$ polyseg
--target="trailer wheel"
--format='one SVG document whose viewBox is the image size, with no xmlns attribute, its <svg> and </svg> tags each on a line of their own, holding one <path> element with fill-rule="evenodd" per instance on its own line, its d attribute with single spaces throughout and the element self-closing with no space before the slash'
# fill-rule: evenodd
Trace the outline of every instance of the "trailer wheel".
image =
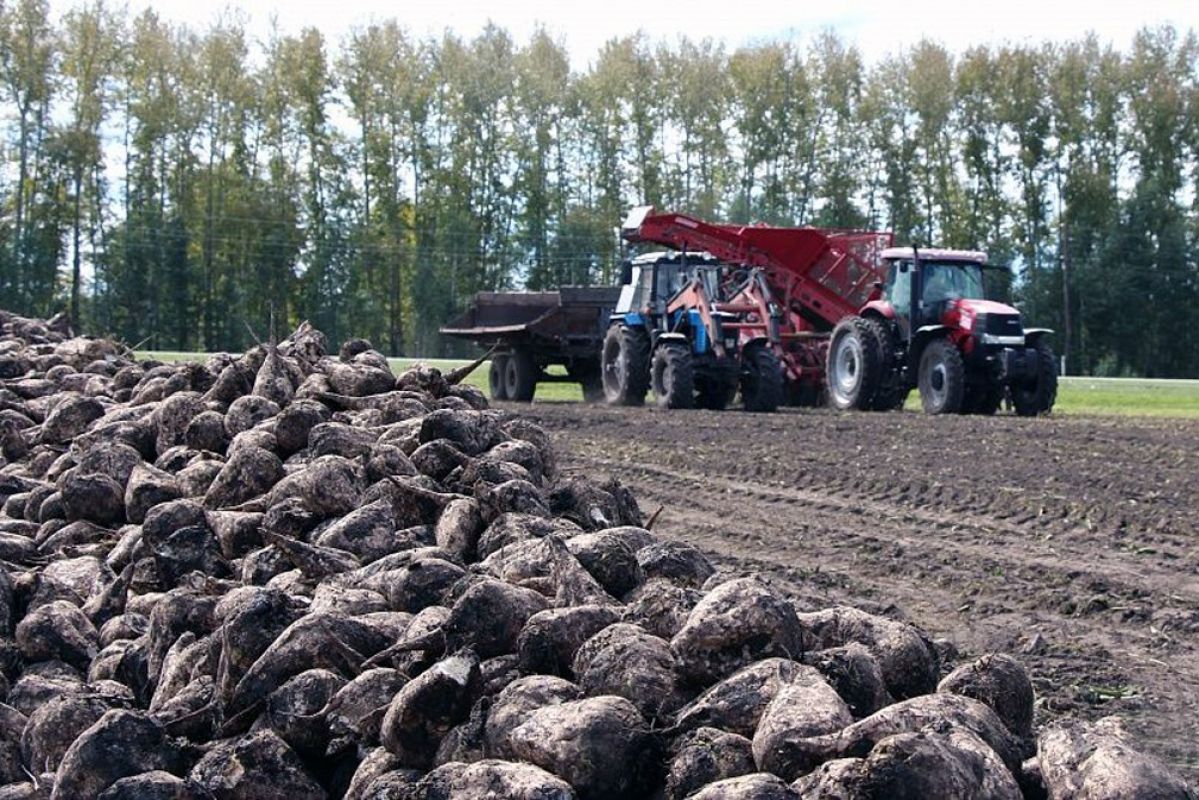
<svg viewBox="0 0 1199 800">
<path fill-rule="evenodd" d="M 609 329 L 604 342 L 601 361 L 603 389 L 606 401 L 611 405 L 642 406 L 650 382 L 649 340 L 644 330 L 614 325 Z"/>
<path fill-rule="evenodd" d="M 652 387 L 658 407 L 666 409 L 682 409 L 693 408 L 695 404 L 695 393 L 694 370 L 690 350 L 684 344 L 666 343 L 657 348 L 652 358 Z"/>
<path fill-rule="evenodd" d="M 538 370 L 533 358 L 527 351 L 516 350 L 508 358 L 504 373 L 504 383 L 507 399 L 523 402 L 528 402 L 532 400 L 536 389 Z"/>
<path fill-rule="evenodd" d="M 741 389 L 744 411 L 771 413 L 776 411 L 783 399 L 783 378 L 781 366 L 777 356 L 768 344 L 753 343 L 746 346 L 742 353 L 742 364 Z"/>
<path fill-rule="evenodd" d="M 853 409 L 868 410 L 879 383 L 880 363 L 880 348 L 871 325 L 861 317 L 850 317 L 841 321 L 834 330 L 828 352 L 826 371 L 830 404 L 836 409 L 845 410 Z"/>
<path fill-rule="evenodd" d="M 1037 356 L 1037 379 L 1035 383 L 1012 387 L 1012 402 L 1017 414 L 1023 416 L 1033 416 L 1051 411 L 1056 400 L 1057 384 L 1057 364 L 1055 355 L 1049 343 L 1043 339 L 1038 339 L 1034 346 Z"/>
<path fill-rule="evenodd" d="M 919 388 L 924 411 L 929 414 L 955 413 L 961 408 L 965 391 L 965 369 L 961 355 L 952 342 L 942 337 L 929 342 L 920 358 L 919 377 Z"/>
<path fill-rule="evenodd" d="M 508 354 L 494 356 L 490 362 L 488 378 L 489 392 L 491 400 L 509 400 L 505 383 L 505 374 L 509 358 Z"/>
</svg>

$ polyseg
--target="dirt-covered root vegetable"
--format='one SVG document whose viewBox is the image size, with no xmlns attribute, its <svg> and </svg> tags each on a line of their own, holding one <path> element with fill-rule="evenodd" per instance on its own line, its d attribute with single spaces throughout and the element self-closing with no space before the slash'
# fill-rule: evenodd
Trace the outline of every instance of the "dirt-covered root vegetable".
<svg viewBox="0 0 1199 800">
<path fill-rule="evenodd" d="M 573 537 L 566 542 L 570 552 L 589 573 L 614 597 L 622 597 L 632 591 L 645 581 L 637 556 L 637 551 L 630 542 L 631 538 L 612 531 L 599 531 Z"/>
<path fill-rule="evenodd" d="M 40 440 L 48 444 L 69 444 L 72 439 L 85 432 L 95 422 L 105 415 L 105 405 L 97 398 L 71 393 L 63 397 L 54 407 L 46 417 L 41 427 Z"/>
<path fill-rule="evenodd" d="M 824 610 L 800 614 L 799 620 L 808 649 L 817 650 L 832 648 L 856 642 L 868 648 L 879 662 L 890 694 L 898 701 L 934 692 L 939 678 L 939 657 L 930 640 L 915 626 L 848 607 L 835 607 Z"/>
<path fill-rule="evenodd" d="M 600 631 L 619 620 L 619 611 L 611 606 L 584 606 L 548 609 L 536 613 L 527 620 L 518 637 L 516 645 L 520 668 L 526 673 L 565 676 L 570 676 L 575 655 L 582 644 Z"/>
<path fill-rule="evenodd" d="M 753 752 L 756 764 L 763 770 L 779 774 L 787 771 L 787 743 L 795 739 L 804 739 L 838 731 L 853 722 L 853 717 L 845 703 L 814 668 L 805 667 L 789 682 L 781 687 L 764 711 L 753 738 Z"/>
<path fill-rule="evenodd" d="M 1024 669 L 1015 659 L 1003 654 L 988 654 L 972 662 L 957 667 L 939 683 L 937 690 L 971 697 L 990 706 L 1013 734 L 1023 739 L 1031 739 L 1035 698 L 1033 686 Z"/>
<path fill-rule="evenodd" d="M 544 707 L 580 699 L 584 695 L 579 686 L 564 679 L 545 675 L 531 675 L 512 682 L 497 695 L 491 705 L 486 718 L 483 735 L 485 752 L 489 757 L 510 759 L 514 756 L 509 738 L 513 730 L 521 725 L 532 712 Z"/>
<path fill-rule="evenodd" d="M 27 661 L 61 660 L 85 672 L 98 651 L 99 632 L 78 607 L 64 600 L 56 600 L 34 608 L 16 626 L 15 639 L 21 653 Z"/>
<path fill-rule="evenodd" d="M 277 797 L 292 800 L 325 800 L 328 795 L 316 780 L 307 771 L 298 755 L 272 730 L 264 729 L 237 739 L 222 742 L 205 754 L 193 767 L 189 776 L 198 786 L 219 800 L 272 800 Z"/>
<path fill-rule="evenodd" d="M 218 691 L 223 702 L 227 702 L 241 678 L 284 630 L 299 618 L 300 613 L 290 597 L 279 590 L 256 587 L 245 594 L 237 604 L 221 610 L 225 612 L 224 621 L 220 628 L 221 652 L 217 675 Z"/>
<path fill-rule="evenodd" d="M 446 650 L 451 652 L 468 647 L 484 659 L 510 653 L 514 650 L 518 636 L 529 618 L 549 605 L 547 600 L 536 592 L 492 579 L 482 579 L 470 586 L 454 603 L 449 617 L 443 626 Z"/>
<path fill-rule="evenodd" d="M 481 680 L 478 655 L 468 650 L 444 658 L 404 686 L 393 698 L 383 719 L 380 734 L 383 745 L 398 757 L 403 767 L 425 769 L 430 766 L 442 738 L 456 725 L 466 719 L 479 692 Z"/>
<path fill-rule="evenodd" d="M 338 690 L 323 711 L 331 738 L 327 749 L 330 755 L 348 749 L 359 743 L 378 743 L 382 720 L 392 699 L 408 680 L 407 676 L 395 669 L 380 667 L 366 670 Z"/>
<path fill-rule="evenodd" d="M 893 702 L 887 690 L 885 681 L 879 662 L 868 649 L 856 642 L 844 646 L 806 653 L 803 658 L 804 663 L 815 667 L 846 703 L 855 719 L 865 718 Z"/>
<path fill-rule="evenodd" d="M 435 527 L 435 539 L 437 546 L 453 553 L 464 560 L 472 561 L 476 559 L 479 537 L 483 529 L 483 522 L 478 502 L 471 498 L 453 499 L 444 507 Z"/>
<path fill-rule="evenodd" d="M 756 771 L 751 742 L 744 737 L 713 728 L 702 727 L 682 737 L 674 745 L 675 752 L 669 763 L 665 786 L 665 800 L 682 800 L 706 785 L 727 779 L 750 774 Z"/>
<path fill-rule="evenodd" d="M 659 578 L 668 580 L 677 585 L 698 589 L 714 574 L 715 569 L 705 555 L 695 547 L 679 541 L 660 541 L 651 544 L 637 551 L 636 557 L 645 579 Z"/>
<path fill-rule="evenodd" d="M 177 773 L 183 768 L 183 754 L 166 735 L 161 725 L 140 711 L 112 710 L 78 736 L 64 754 L 57 771 L 52 796 L 53 800 L 72 800 L 76 798 L 97 797 L 119 779 L 156 770 Z"/>
<path fill-rule="evenodd" d="M 674 637 L 686 622 L 691 611 L 703 596 L 698 590 L 679 586 L 664 579 L 657 578 L 646 581 L 624 597 L 624 620 L 641 626 L 651 633 L 668 640 Z"/>
<path fill-rule="evenodd" d="M 655 719 L 670 713 L 680 705 L 673 655 L 667 642 L 646 632 L 638 626 L 625 623 L 615 623 L 584 642 L 575 655 L 572 671 L 578 683 L 588 695 L 615 695 L 624 697 L 633 703 L 646 719 Z"/>
<path fill-rule="evenodd" d="M 447 763 L 430 772 L 418 783 L 412 800 L 475 800 L 479 798 L 503 798 L 507 800 L 575 800 L 576 794 L 570 784 L 536 766 L 495 760 L 484 760 L 469 764 L 458 762 Z"/>
<path fill-rule="evenodd" d="M 505 513 L 491 520 L 480 536 L 477 547 L 479 560 L 484 560 L 508 545 L 527 540 L 541 538 L 556 533 L 567 539 L 581 531 L 577 524 L 561 519 L 549 519 L 543 516 L 514 513 Z"/>
<path fill-rule="evenodd" d="M 376 747 L 365 754 L 355 770 L 342 800 L 368 800 L 379 797 L 382 792 L 375 792 L 372 788 L 372 784 L 383 775 L 394 772 L 398 773 L 397 777 L 405 782 L 408 788 L 413 788 L 423 775 L 419 770 L 401 770 L 397 757 L 382 747 Z"/>
<path fill-rule="evenodd" d="M 792 786 L 801 797 L 828 800 L 847 797 L 858 798 L 933 797 L 949 800 L 1022 800 L 1023 795 L 1014 777 L 990 747 L 973 733 L 946 725 L 931 725 L 919 731 L 897 734 L 877 743 L 867 757 L 836 760 L 797 780 Z"/>
<path fill-rule="evenodd" d="M 290 679 L 268 697 L 266 705 L 266 720 L 270 727 L 302 757 L 323 756 L 329 743 L 330 735 L 329 727 L 324 709 L 339 690 L 346 684 L 346 680 L 338 674 L 325 669 L 316 669 L 303 672 Z"/>
<path fill-rule="evenodd" d="M 299 498 L 305 508 L 313 513 L 324 516 L 340 516 L 350 513 L 359 506 L 364 487 L 364 478 L 360 466 L 354 461 L 339 456 L 329 455 L 315 458 L 302 469 L 291 474 L 274 484 L 267 499 L 268 506 L 273 506 L 290 497 Z"/>
<path fill-rule="evenodd" d="M 773 656 L 789 658 L 799 657 L 803 651 L 802 631 L 793 608 L 756 579 L 746 578 L 726 582 L 709 591 L 692 610 L 685 624 L 670 642 L 676 655 L 680 672 L 685 679 L 697 685 L 711 685 L 752 661 Z"/>
<path fill-rule="evenodd" d="M 550 565 L 550 576 L 553 586 L 553 595 L 556 605 L 564 607 L 579 605 L 618 605 L 618 601 L 584 568 L 562 540 L 557 535 L 551 535 L 543 540 L 544 547 L 548 554 Z"/>
<path fill-rule="evenodd" d="M 204 503 L 207 508 L 225 508 L 241 504 L 266 492 L 283 477 L 283 467 L 277 455 L 260 447 L 247 446 L 233 451 L 205 494 Z"/>
<path fill-rule="evenodd" d="M 647 773 L 660 761 L 645 721 L 633 704 L 621 697 L 601 696 L 544 707 L 532 713 L 526 721 L 510 733 L 509 740 L 517 758 L 540 767 L 560 777 L 573 787 L 581 800 L 620 800 L 639 796 L 652 776 Z"/>
<path fill-rule="evenodd" d="M 124 519 L 124 493 L 120 484 L 110 477 L 101 473 L 82 474 L 78 472 L 72 472 L 65 477 L 62 483 L 61 498 L 64 515 L 68 521 L 85 520 L 104 526 L 117 525 Z"/>
<path fill-rule="evenodd" d="M 1021 745 L 989 707 L 971 698 L 949 694 L 930 694 L 899 702 L 836 732 L 808 738 L 782 737 L 775 743 L 773 753 L 773 772 L 789 780 L 793 780 L 811 771 L 824 762 L 841 758 L 866 756 L 877 743 L 890 736 L 918 731 L 929 725 L 939 725 L 971 732 L 985 742 L 998 756 L 1013 776 L 1020 774 L 1022 757 Z"/>
<path fill-rule="evenodd" d="M 193 782 L 161 770 L 156 770 L 118 780 L 102 793 L 97 800 L 207 800 L 212 796 Z"/>
<path fill-rule="evenodd" d="M 139 464 L 132 471 L 124 492 L 125 517 L 130 523 L 139 524 L 144 522 L 146 513 L 155 506 L 181 497 L 182 492 L 175 477 L 163 471 L 144 464 Z"/>
<path fill-rule="evenodd" d="M 1193 800 L 1196 796 L 1181 779 L 1172 773 L 1161 761 L 1136 749 L 1129 744 L 1128 737 L 1117 718 L 1109 717 L 1094 723 L 1068 721 L 1056 724 L 1043 731 L 1038 738 L 1037 761 L 1049 800 Z"/>
<path fill-rule="evenodd" d="M 244 718 L 246 713 L 253 713 L 273 691 L 293 676 L 310 669 L 324 668 L 344 673 L 353 673 L 361 667 L 360 659 L 368 658 L 384 648 L 391 639 L 387 633 L 371 625 L 369 620 L 356 618 L 343 614 L 316 612 L 303 616 L 281 633 L 253 664 L 237 684 L 229 700 L 226 725 L 237 729 L 253 720 Z"/>
<path fill-rule="evenodd" d="M 554 516 L 562 516 L 576 523 L 586 530 L 595 531 L 621 526 L 640 526 L 643 520 L 640 510 L 630 492 L 617 481 L 611 480 L 599 485 L 586 480 L 570 479 L 559 483 L 550 494 L 549 503 Z"/>
<path fill-rule="evenodd" d="M 98 721 L 110 709 L 110 705 L 94 695 L 62 694 L 37 707 L 30 715 L 20 738 L 22 761 L 33 774 L 56 771 L 68 748 L 82 732 Z"/>
<path fill-rule="evenodd" d="M 753 738 L 764 711 L 781 689 L 807 670 L 802 664 L 783 658 L 768 658 L 750 664 L 707 690 L 678 713 L 675 727 L 682 732 L 701 727 L 712 727 L 739 734 L 747 738 Z"/>
<path fill-rule="evenodd" d="M 381 586 L 390 605 L 393 609 L 415 613 L 429 607 L 441 605 L 446 601 L 449 590 L 467 574 L 463 567 L 441 558 L 415 558 L 406 568 L 395 570 L 388 574 L 388 580 Z"/>
<path fill-rule="evenodd" d="M 739 777 L 730 778 L 712 783 L 689 796 L 687 800 L 799 800 L 801 796 L 794 791 L 783 781 L 776 776 L 766 773 L 756 773 Z"/>
</svg>

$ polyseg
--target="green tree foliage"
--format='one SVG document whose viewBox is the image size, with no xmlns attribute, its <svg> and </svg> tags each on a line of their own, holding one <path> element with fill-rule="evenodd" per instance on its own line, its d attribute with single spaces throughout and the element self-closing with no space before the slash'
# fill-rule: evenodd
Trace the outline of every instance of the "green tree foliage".
<svg viewBox="0 0 1199 800">
<path fill-rule="evenodd" d="M 85 327 L 164 349 L 236 349 L 308 317 L 334 337 L 363 335 L 393 354 L 438 355 L 452 351 L 436 330 L 478 291 L 612 282 L 620 246 L 613 231 L 630 207 L 645 204 L 733 222 L 891 229 L 899 242 L 977 248 L 1013 268 L 1012 296 L 1036 324 L 1053 327 L 1072 372 L 1199 376 L 1199 39 L 1171 27 L 1142 30 L 1122 51 L 1091 36 L 1064 42 L 974 47 L 957 53 L 928 40 L 874 62 L 835 34 L 729 48 L 711 40 L 655 42 L 643 32 L 609 41 L 581 68 L 551 30 L 539 29 L 524 43 L 494 25 L 473 36 L 414 37 L 394 20 L 373 23 L 332 42 L 313 29 L 254 40 L 237 14 L 226 13 L 201 31 L 165 22 L 150 9 L 130 18 L 92 0 L 55 19 L 46 0 L 0 0 L 0 305 L 36 315 L 67 309 Z"/>
</svg>

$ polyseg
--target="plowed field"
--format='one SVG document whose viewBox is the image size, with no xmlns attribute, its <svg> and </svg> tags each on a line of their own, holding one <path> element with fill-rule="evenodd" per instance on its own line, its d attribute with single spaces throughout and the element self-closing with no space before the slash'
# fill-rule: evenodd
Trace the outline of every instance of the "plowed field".
<svg viewBox="0 0 1199 800">
<path fill-rule="evenodd" d="M 772 576 L 804 603 L 844 602 L 904 615 L 968 657 L 995 649 L 1014 653 L 1025 662 L 1038 688 L 1039 722 L 1067 713 L 1091 718 L 1116 713 L 1125 717 L 1147 747 L 1195 782 L 1199 772 L 1199 421 L 1081 417 L 1039 419 L 956 417 L 931 418 L 915 413 L 853 414 L 791 409 L 775 415 L 613 408 L 564 403 L 526 406 L 519 410 L 553 431 L 568 473 L 615 473 L 634 488 L 646 512 L 664 507 L 654 530 L 702 546 L 730 572 L 758 571 Z"/>
</svg>

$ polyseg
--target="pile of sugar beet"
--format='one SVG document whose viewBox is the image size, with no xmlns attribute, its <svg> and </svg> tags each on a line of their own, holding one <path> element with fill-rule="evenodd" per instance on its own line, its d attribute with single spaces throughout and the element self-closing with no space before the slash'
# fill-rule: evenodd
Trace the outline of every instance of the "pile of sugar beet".
<svg viewBox="0 0 1199 800">
<path fill-rule="evenodd" d="M 802 609 L 761 578 L 722 576 L 696 548 L 651 534 L 631 493 L 618 482 L 563 478 L 546 432 L 518 416 L 495 410 L 457 375 L 421 365 L 397 377 L 369 343 L 353 339 L 332 355 L 322 334 L 305 324 L 284 341 L 187 365 L 139 361 L 112 342 L 72 336 L 62 320 L 43 322 L 0 312 L 0 787 L 0 800 L 43 798 L 161 799 L 236 798 L 440 800 L 446 798 L 780 800 L 784 798 L 1186 798 L 1191 790 L 1157 761 L 1133 749 L 1115 721 L 1062 723 L 1034 732 L 1033 685 L 1017 661 L 996 653 L 949 670 L 920 628 L 850 607 Z"/>
</svg>

